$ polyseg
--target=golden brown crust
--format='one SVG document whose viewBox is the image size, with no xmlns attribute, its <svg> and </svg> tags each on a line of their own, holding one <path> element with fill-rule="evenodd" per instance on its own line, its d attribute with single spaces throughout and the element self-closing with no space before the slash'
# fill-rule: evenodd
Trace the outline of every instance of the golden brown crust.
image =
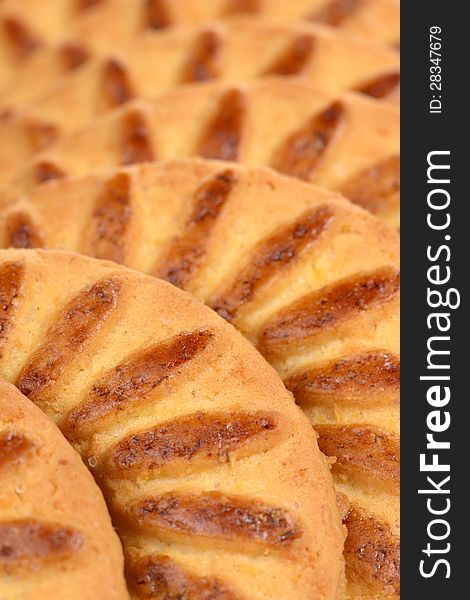
<svg viewBox="0 0 470 600">
<path fill-rule="evenodd" d="M 186 63 L 182 70 L 181 79 L 181 83 L 188 83 L 204 81 L 219 78 L 219 71 L 217 67 L 217 62 L 221 52 L 222 38 L 216 30 L 207 29 L 202 31 L 195 41 Z"/>
<path fill-rule="evenodd" d="M 258 343 L 265 355 L 274 355 L 285 352 L 287 344 L 290 350 L 294 347 L 315 340 L 318 344 L 318 338 L 337 335 L 342 324 L 349 321 L 362 312 L 371 310 L 396 298 L 399 292 L 400 277 L 397 269 L 387 267 L 371 272 L 358 274 L 335 283 L 303 297 L 298 301 L 289 305 L 287 309 L 279 313 L 265 324 L 261 332 Z"/>
<path fill-rule="evenodd" d="M 64 310 L 45 335 L 44 341 L 32 356 L 17 380 L 17 385 L 21 392 L 37 403 L 43 389 L 53 385 L 71 361 L 76 352 L 85 349 L 89 339 L 98 333 L 101 328 L 113 311 L 118 301 L 121 289 L 119 281 L 112 279 L 105 279 L 95 283 L 90 287 L 84 290 Z"/>
<path fill-rule="evenodd" d="M 148 273 L 158 273 L 172 279 L 175 267 L 194 248 L 203 259 L 195 261 L 178 283 L 231 320 L 253 343 L 263 339 L 262 333 L 291 317 L 283 339 L 270 345 L 268 357 L 320 433 L 324 450 L 337 458 L 332 470 L 344 513 L 352 504 L 380 524 L 381 535 L 393 541 L 395 550 L 380 560 L 393 562 L 382 569 L 397 571 L 398 517 L 399 362 L 398 239 L 396 233 L 369 214 L 332 193 L 265 169 L 249 169 L 232 164 L 189 159 L 153 165 L 144 165 L 44 186 L 4 209 L 5 217 L 19 210 L 36 217 L 48 247 L 64 247 L 83 252 L 87 225 L 106 184 L 120 172 L 129 176 L 132 213 L 125 264 Z M 216 455 L 204 432 L 218 432 L 227 417 L 217 413 L 216 421 L 202 425 L 194 413 L 189 421 L 173 419 L 162 428 L 149 427 L 130 431 L 121 446 L 109 448 L 99 467 L 126 480 L 126 464 L 143 479 L 150 473 L 186 473 L 185 464 L 200 473 L 209 465 L 232 463 L 232 454 L 248 457 L 279 439 L 284 426 L 274 414 L 274 428 L 252 438 L 253 446 L 240 433 L 247 427 L 237 420 L 237 451 L 224 438 L 220 440 L 222 456 Z M 389 583 L 363 573 L 359 549 L 348 554 L 349 593 L 354 597 L 394 598 Z M 185 429 L 194 421 L 194 436 L 184 449 L 175 442 L 176 431 Z M 202 210 L 211 225 L 193 238 L 193 217 Z M 359 521 L 350 546 L 356 548 L 355 538 L 365 539 L 370 521 Z M 298 306 L 312 308 L 300 321 Z M 228 194 L 213 196 L 214 185 Z M 227 187 L 227 173 L 236 184 Z M 95 461 L 93 448 L 86 453 Z M 4 226 L 0 216 L 0 241 Z M 252 426 L 258 431 L 259 417 Z"/>
<path fill-rule="evenodd" d="M 19 212 L 10 215 L 5 224 L 5 244 L 7 247 L 24 248 L 39 248 L 43 246 L 43 242 L 42 237 L 36 226 L 30 216 L 23 213 Z"/>
<path fill-rule="evenodd" d="M 315 48 L 315 38 L 313 33 L 299 33 L 289 44 L 274 60 L 265 71 L 265 75 L 278 75 L 285 76 L 301 74 L 311 58 Z"/>
<path fill-rule="evenodd" d="M 324 23 L 336 27 L 340 26 L 349 19 L 360 9 L 363 0 L 328 0 L 327 3 L 309 17 L 314 21 Z"/>
<path fill-rule="evenodd" d="M 14 18 L 24 28 L 32 31 L 35 36 L 48 43 L 69 37 L 86 39 L 95 50 L 104 51 L 111 41 L 123 45 L 140 33 L 151 30 L 160 30 L 182 23 L 202 23 L 217 18 L 224 18 L 236 15 L 245 15 L 280 18 L 283 22 L 313 21 L 326 23 L 346 32 L 372 39 L 378 43 L 393 45 L 399 41 L 399 3 L 395 0 L 298 0 L 288 3 L 281 0 L 206 0 L 203 4 L 197 0 L 179 0 L 175 3 L 168 0 L 49 0 L 46 7 L 41 0 L 29 0 L 25 3 L 14 0 L 3 0 L 0 9 L 0 18 Z"/>
<path fill-rule="evenodd" d="M 17 262 L 7 262 L 2 264 L 0 271 L 0 351 L 1 351 L 3 343 L 11 327 L 16 305 L 20 294 L 23 277 L 23 266 Z"/>
<path fill-rule="evenodd" d="M 32 58 L 20 62 L 9 80 L 5 72 L 3 85 L 0 68 L 0 85 L 2 89 L 1 111 L 38 102 L 43 110 L 55 100 L 60 113 L 61 98 L 66 97 L 70 107 L 87 99 L 88 109 L 106 107 L 105 97 L 113 81 L 122 90 L 118 97 L 123 98 L 136 92 L 141 97 L 154 97 L 176 84 L 215 79 L 230 81 L 240 81 L 271 75 L 287 77 L 300 74 L 314 83 L 336 89 L 356 89 L 366 94 L 396 103 L 399 84 L 399 58 L 395 51 L 380 47 L 368 40 L 341 35 L 333 29 L 314 24 L 288 23 L 283 20 L 238 17 L 229 21 L 173 28 L 164 33 L 149 33 L 136 37 L 132 44 L 119 43 L 122 32 L 118 32 L 106 43 L 101 51 L 93 51 L 93 38 L 83 36 L 35 51 Z M 151 68 L 157 62 L 159 69 Z"/>
<path fill-rule="evenodd" d="M 260 8 L 260 0 L 227 0 L 224 9 L 225 13 L 229 15 L 232 14 L 255 14 L 259 12 Z"/>
<path fill-rule="evenodd" d="M 124 269 L 114 263 L 94 260 L 73 253 L 24 250 L 1 250 L 0 265 L 21 264 L 23 293 L 15 306 L 17 317 L 6 330 L 0 372 L 27 393 L 64 431 L 95 474 L 103 490 L 129 559 L 127 569 L 134 597 L 147 597 L 153 588 L 160 594 L 212 594 L 219 598 L 266 600 L 279 592 L 285 598 L 302 600 L 306 588 L 317 598 L 336 600 L 343 588 L 342 528 L 328 466 L 318 448 L 310 425 L 276 375 L 246 340 L 212 311 L 165 282 Z M 25 312 L 31 315 L 26 328 Z"/>
<path fill-rule="evenodd" d="M 87 61 L 89 57 L 89 53 L 85 47 L 77 42 L 65 42 L 60 48 L 64 62 L 64 66 L 67 72 L 71 71 L 76 69 Z"/>
<path fill-rule="evenodd" d="M 179 287 L 185 287 L 192 274 L 198 271 L 204 262 L 205 254 L 205 245 L 223 207 L 236 183 L 236 177 L 232 171 L 227 169 L 201 185 L 194 195 L 194 203 L 192 212 L 186 224 L 186 229 L 183 236 L 175 239 L 169 245 L 165 255 L 159 260 L 160 266 L 155 269 L 155 275 L 169 281 Z"/>
<path fill-rule="evenodd" d="M 213 332 L 206 330 L 198 330 L 188 333 L 182 333 L 164 343 L 140 353 L 117 366 L 95 382 L 84 400 L 65 415 L 62 427 L 70 440 L 101 426 L 101 420 L 111 416 L 118 411 L 149 401 L 153 391 L 165 381 L 174 377 L 180 377 L 185 374 L 184 365 L 191 365 L 191 361 L 204 351 L 213 336 Z"/>
<path fill-rule="evenodd" d="M 231 89 L 224 93 L 220 99 L 218 108 L 204 129 L 196 146 L 195 153 L 203 158 L 212 159 L 217 159 L 229 161 L 235 161 L 239 159 L 239 150 L 242 140 L 242 133 L 245 126 L 246 104 L 245 96 L 242 91 L 235 89 Z"/>
<path fill-rule="evenodd" d="M 36 163 L 34 177 L 35 182 L 39 184 L 58 179 L 65 177 L 65 173 L 53 163 L 48 161 L 40 161 Z"/>
<path fill-rule="evenodd" d="M 172 21 L 170 15 L 168 4 L 163 0 L 146 0 L 143 6 L 144 14 L 143 23 L 143 27 L 155 30 L 162 29 L 171 25 Z"/>
<path fill-rule="evenodd" d="M 19 519 L 21 520 L 4 521 L 0 522 L 0 569 L 9 574 L 36 568 L 44 568 L 46 564 L 65 560 L 71 558 L 80 551 L 84 543 L 84 537 L 76 530 L 52 523 L 42 523 L 32 519 Z"/>
<path fill-rule="evenodd" d="M 345 108 L 340 102 L 335 101 L 325 109 L 318 113 L 298 130 L 293 133 L 276 151 L 270 164 L 273 168 L 281 172 L 307 181 L 312 180 L 316 170 L 320 164 L 323 156 L 334 139 L 345 117 Z"/>
<path fill-rule="evenodd" d="M 296 258 L 320 237 L 334 218 L 334 212 L 331 207 L 321 206 L 305 212 L 292 224 L 276 233 L 270 238 L 262 242 L 256 250 L 250 263 L 245 268 L 241 269 L 237 278 L 230 288 L 222 292 L 219 297 L 210 301 L 210 307 L 227 320 L 233 321 L 241 308 L 253 299 L 257 289 L 263 287 L 269 279 L 278 274 L 279 270 L 290 265 L 295 262 Z"/>
<path fill-rule="evenodd" d="M 9 49 L 15 61 L 23 61 L 40 46 L 40 42 L 36 37 L 22 22 L 15 18 L 11 17 L 5 17 L 3 20 L 2 25 Z"/>
<path fill-rule="evenodd" d="M 319 446 L 326 455 L 338 457 L 333 469 L 339 473 L 345 473 L 351 477 L 358 476 L 365 476 L 376 479 L 385 485 L 399 486 L 400 478 L 400 453 L 399 440 L 381 429 L 359 424 L 354 426 L 336 425 L 317 425 L 316 430 L 319 435 Z"/>
<path fill-rule="evenodd" d="M 78 596 L 89 599 L 105 597 L 125 600 L 128 596 L 124 582 L 122 551 L 101 495 L 95 483 L 78 456 L 62 436 L 53 423 L 11 385 L 0 382 L 0 595 L 11 600 L 27 599 L 45 600 L 60 591 L 61 597 L 72 600 Z"/>
<path fill-rule="evenodd" d="M 369 36 L 361 39 L 343 34 L 334 29 L 320 25 L 252 17 L 233 17 L 226 21 L 172 27 L 162 33 L 129 21 L 130 28 L 138 25 L 134 32 L 127 30 L 123 22 L 113 31 L 109 21 L 99 37 L 87 30 L 83 35 L 72 36 L 65 41 L 61 37 L 58 44 L 38 43 L 23 60 L 16 60 L 7 41 L 4 60 L 0 64 L 1 113 L 38 101 L 44 106 L 43 98 L 49 96 L 49 103 L 55 95 L 58 108 L 64 95 L 69 108 L 76 103 L 87 104 L 101 110 L 107 106 L 102 97 L 109 88 L 105 83 L 112 77 L 109 64 L 116 64 L 114 79 L 120 79 L 128 93 L 137 92 L 140 97 L 153 97 L 178 83 L 211 80 L 241 81 L 268 75 L 288 76 L 301 75 L 315 83 L 335 89 L 356 89 L 366 94 L 396 103 L 399 95 L 399 58 L 396 52 L 374 43 Z M 112 14 L 111 25 L 117 24 Z M 0 57 L 2 51 L 0 26 Z M 132 35 L 145 31 L 145 35 Z"/>
<path fill-rule="evenodd" d="M 360 206 L 374 213 L 379 213 L 383 211 L 397 210 L 399 206 L 400 182 L 400 159 L 398 155 L 393 155 L 354 175 L 342 185 L 340 191 L 351 200 Z"/>
<path fill-rule="evenodd" d="M 88 249 L 86 253 L 102 259 L 113 260 L 119 263 L 123 262 L 126 252 L 129 222 L 132 217 L 132 210 L 130 204 L 130 181 L 128 176 L 123 173 L 108 181 L 96 206 L 88 227 L 87 243 Z"/>
<path fill-rule="evenodd" d="M 340 357 L 335 360 L 328 361 L 318 366 L 294 373 L 285 383 L 300 405 L 306 407 L 314 403 L 333 405 L 337 403 L 353 405 L 374 406 L 399 402 L 400 362 L 397 356 L 389 352 L 378 350 L 371 351 Z"/>
<path fill-rule="evenodd" d="M 104 0 L 78 0 L 76 4 L 76 9 L 79 13 L 81 11 L 85 11 L 88 9 L 96 6 L 102 2 L 106 1 Z"/>
<path fill-rule="evenodd" d="M 354 590 L 354 584 L 359 584 L 359 591 L 366 581 L 371 594 L 375 594 L 379 597 L 394 598 L 400 598 L 400 548 L 398 538 L 391 533 L 387 525 L 364 513 L 360 508 L 353 506 L 346 520 L 346 524 L 348 528 L 348 537 L 345 548 L 345 557 L 349 564 L 349 576 Z"/>
<path fill-rule="evenodd" d="M 3 431 L 0 435 L 0 467 L 4 470 L 8 467 L 15 466 L 19 463 L 35 448 L 35 444 L 27 437 L 21 433 L 17 433 L 9 431 Z"/>
<path fill-rule="evenodd" d="M 54 143 L 59 138 L 60 134 L 59 129 L 54 124 L 33 119 L 26 119 L 24 122 L 25 133 L 27 138 L 27 141 L 33 151 L 34 152 L 38 152 Z"/>
<path fill-rule="evenodd" d="M 210 545 L 220 542 L 247 551 L 251 550 L 256 551 L 257 547 L 270 547 L 274 549 L 286 547 L 302 535 L 302 531 L 289 512 L 274 506 L 263 505 L 259 501 L 247 500 L 241 497 L 229 496 L 215 491 L 202 495 L 169 493 L 139 501 L 131 507 L 127 516 L 142 533 L 157 533 L 163 539 L 176 537 L 186 541 L 191 536 L 191 545 L 203 544 Z"/>
<path fill-rule="evenodd" d="M 267 449 L 279 431 L 279 417 L 273 413 L 259 411 L 254 414 L 248 412 L 244 414 L 217 413 L 208 416 L 200 412 L 185 418 L 176 419 L 164 425 L 155 427 L 149 430 L 133 434 L 110 449 L 104 461 L 105 468 L 116 472 L 122 477 L 129 477 L 138 471 L 143 475 L 148 471 L 157 471 L 161 473 L 172 473 L 183 472 L 188 464 L 193 468 L 204 468 L 211 467 L 213 463 L 230 461 L 232 456 L 247 456 L 263 447 Z M 23 440 L 12 440 L 9 456 L 14 457 L 18 451 L 23 451 Z"/>
<path fill-rule="evenodd" d="M 397 70 L 393 72 L 382 74 L 363 83 L 356 88 L 358 91 L 371 97 L 379 99 L 386 98 L 396 93 L 400 83 L 400 74 Z"/>
<path fill-rule="evenodd" d="M 153 98 L 177 84 L 208 80 L 233 81 L 246 81 L 271 75 L 287 77 L 301 75 L 313 83 L 337 90 L 354 89 L 371 96 L 396 103 L 399 95 L 399 59 L 396 53 L 364 40 L 347 37 L 323 26 L 248 18 L 238 18 L 223 22 L 174 28 L 165 33 L 156 33 L 139 36 L 129 47 L 120 40 L 122 32 L 118 32 L 97 52 L 90 48 L 93 42 L 89 35 L 73 38 L 56 46 L 47 46 L 34 52 L 31 58 L 16 63 L 10 77 L 0 69 L 1 113 L 34 106 L 37 117 L 48 115 L 58 118 L 67 106 L 62 122 L 76 121 L 77 106 L 90 117 L 119 104 L 133 96 Z"/>
<path fill-rule="evenodd" d="M 128 557 L 127 576 L 130 588 L 137 598 L 159 598 L 167 600 L 171 600 L 184 597 L 190 600 L 196 600 L 200 598 L 215 600 L 241 600 L 240 596 L 227 588 L 226 584 L 216 577 L 199 577 L 186 570 L 165 555 L 154 554 L 148 557 L 134 560 Z"/>
<path fill-rule="evenodd" d="M 127 71 L 120 61 L 112 59 L 106 62 L 103 67 L 101 92 L 99 96 L 105 109 L 111 109 L 132 99 L 134 95 L 128 78 Z"/>
<path fill-rule="evenodd" d="M 208 83 L 201 86 L 186 86 L 162 96 L 154 102 L 133 101 L 63 138 L 26 163 L 35 151 L 27 143 L 24 118 L 0 125 L 0 161 L 6 173 L 14 171 L 11 165 L 15 163 L 18 169 L 6 194 L 24 191 L 37 184 L 37 162 L 48 162 L 67 175 L 81 175 L 105 168 L 155 158 L 162 160 L 170 157 L 196 155 L 260 166 L 269 165 L 279 170 L 329 188 L 352 192 L 350 197 L 396 227 L 399 221 L 397 159 L 399 148 L 399 113 L 395 108 L 351 94 L 335 95 L 301 80 L 266 79 L 246 85 L 231 85 Z M 18 147 L 11 145 L 12 130 L 18 142 Z M 134 146 L 134 140 L 138 140 L 137 151 L 130 151 Z M 5 147 L 8 133 L 8 153 Z"/>
<path fill-rule="evenodd" d="M 147 121 L 145 115 L 138 111 L 131 111 L 124 122 L 121 133 L 122 138 L 121 165 L 130 165 L 153 161 L 156 157 L 150 138 Z"/>
</svg>

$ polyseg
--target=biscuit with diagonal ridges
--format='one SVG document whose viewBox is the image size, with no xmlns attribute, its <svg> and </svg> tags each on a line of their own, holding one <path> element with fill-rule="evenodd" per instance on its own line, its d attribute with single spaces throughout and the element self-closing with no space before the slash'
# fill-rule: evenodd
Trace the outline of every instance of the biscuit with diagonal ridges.
<svg viewBox="0 0 470 600">
<path fill-rule="evenodd" d="M 126 75 L 126 80 L 134 95 L 141 97 L 154 97 L 177 84 L 215 80 L 245 81 L 267 75 L 300 76 L 333 89 L 356 89 L 374 97 L 397 102 L 400 75 L 398 54 L 394 51 L 339 33 L 334 29 L 312 24 L 285 23 L 258 18 L 241 17 L 196 27 L 186 26 L 175 27 L 165 32 L 155 32 L 140 36 L 127 48 L 116 47 L 113 42 L 103 58 L 92 57 L 84 42 L 62 43 L 56 48 L 46 48 L 17 68 L 11 81 L 5 84 L 0 95 L 0 110 L 4 111 L 39 100 L 36 109 L 62 113 L 69 104 L 84 103 L 92 110 L 107 107 L 101 99 L 108 87 L 107 82 L 117 80 L 115 63 Z"/>
<path fill-rule="evenodd" d="M 54 424 L 12 385 L 0 380 L 0 597 L 10 600 L 48 600 L 59 593 L 64 600 L 108 598 L 114 600 L 127 600 L 128 595 L 124 578 L 124 565 L 120 543 L 111 523 L 102 494 L 78 455 L 70 446 Z M 6 295 L 14 290 L 23 276 L 22 265 L 13 261 L 6 272 L 4 264 L 0 278 L 0 306 L 8 313 Z M 13 304 L 20 298 L 17 294 L 9 303 Z M 7 333 L 2 320 L 1 335 Z"/>
<path fill-rule="evenodd" d="M 210 309 L 168 283 L 112 263 L 65 252 L 29 250 L 1 250 L 0 255 L 0 294 L 4 308 L 0 333 L 0 373 L 52 418 L 89 466 L 102 489 L 124 546 L 127 579 L 132 598 L 213 598 L 219 600 L 267 600 L 275 597 L 303 600 L 306 593 L 315 599 L 341 599 L 344 591 L 344 564 L 342 553 L 345 530 L 341 523 L 328 464 L 319 449 L 310 424 L 274 371 L 245 338 Z M 108 220 L 105 200 L 96 218 Z"/>
<path fill-rule="evenodd" d="M 348 198 L 373 212 L 397 227 L 399 219 L 399 114 L 396 109 L 383 103 L 352 93 L 334 94 L 301 80 L 266 79 L 246 84 L 207 83 L 201 86 L 188 85 L 167 93 L 152 102 L 132 100 L 67 136 L 63 131 L 74 129 L 88 117 L 88 106 L 67 104 L 69 118 L 57 125 L 57 114 L 54 122 L 29 116 L 0 124 L 0 163 L 5 179 L 10 172 L 12 180 L 4 194 L 19 193 L 54 177 L 81 175 L 113 166 L 194 155 L 206 158 L 236 161 L 249 165 L 270 166 L 279 171 L 328 188 L 346 192 Z M 109 95 L 128 96 L 133 92 L 111 86 Z"/>
<path fill-rule="evenodd" d="M 1 211 L 0 242 L 2 246 L 62 248 L 121 262 L 135 269 L 160 277 L 191 292 L 238 328 L 275 367 L 317 430 L 321 451 L 336 458 L 333 471 L 337 491 L 348 498 L 346 522 L 349 531 L 345 551 L 349 598 L 397 598 L 399 594 L 399 281 L 398 235 L 378 219 L 334 194 L 266 169 L 249 169 L 234 164 L 192 159 L 136 166 L 87 177 L 53 182 L 39 187 Z M 113 456 L 131 472 L 135 462 L 161 463 L 160 454 L 146 456 L 141 447 L 150 436 L 142 433 L 137 442 L 122 445 Z M 115 398 L 109 396 L 109 378 L 98 386 L 106 401 L 99 405 L 92 396 L 69 423 L 92 423 Z M 40 375 L 27 378 L 29 393 L 45 394 L 35 391 L 44 378 Z M 53 335 L 55 353 L 68 361 L 61 342 Z M 152 526 L 161 526 L 152 513 L 149 517 Z M 14 316 L 2 326 L 8 333 Z M 72 385 L 75 379 L 68 378 L 63 385 Z M 92 369 L 102 371 L 100 364 Z"/>
<path fill-rule="evenodd" d="M 96 20 L 97 14 L 93 16 L 93 1 L 71 0 L 1 0 L 0 5 L 0 87 L 6 85 L 15 75 L 18 71 L 22 71 L 31 62 L 35 62 L 37 57 L 47 52 L 53 44 L 64 44 L 64 48 L 77 45 L 82 49 L 86 46 L 88 50 L 99 48 L 97 27 L 100 23 Z M 75 58 L 63 56 L 64 63 L 61 67 L 60 71 L 69 69 L 78 59 L 78 55 L 75 51 Z M 91 35 L 89 40 L 78 43 L 81 26 L 84 34 L 87 29 Z M 75 29 L 78 37 L 72 33 Z M 93 37 L 93 30 L 97 31 Z M 67 39 L 69 34 L 73 37 Z"/>
<path fill-rule="evenodd" d="M 71 39 L 85 40 L 90 49 L 100 52 L 109 48 L 109 44 L 122 45 L 140 33 L 150 30 L 161 30 L 179 23 L 195 24 L 236 15 L 264 16 L 278 18 L 285 22 L 302 21 L 322 23 L 387 45 L 395 45 L 399 42 L 400 8 L 398 0 L 288 0 L 155 0 L 46 0 L 1 0 L 0 5 L 0 56 L 4 55 L 7 61 L 14 54 L 32 54 L 37 45 L 28 42 L 32 39 L 44 44 Z"/>
</svg>

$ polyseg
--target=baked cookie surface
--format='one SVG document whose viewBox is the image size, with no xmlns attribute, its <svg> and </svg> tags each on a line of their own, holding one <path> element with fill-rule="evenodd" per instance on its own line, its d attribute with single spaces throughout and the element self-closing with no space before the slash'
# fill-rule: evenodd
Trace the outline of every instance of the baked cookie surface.
<svg viewBox="0 0 470 600">
<path fill-rule="evenodd" d="M 129 598 L 124 579 L 124 567 L 121 547 L 99 489 L 77 453 L 72 449 L 55 425 L 11 384 L 0 381 L 0 597 L 10 600 L 48 600 L 56 596 L 60 589 L 60 599 L 73 600 L 80 598 L 87 600 L 124 600 Z M 0 285 L 1 306 L 3 306 L 5 287 L 3 270 Z M 3 330 L 5 323 L 2 315 L 0 322 Z"/>
<path fill-rule="evenodd" d="M 296 21 L 301 20 L 323 23 L 351 33 L 389 45 L 395 45 L 399 40 L 399 0 L 288 0 L 155 0 L 46 0 L 1 0 L 0 6 L 0 54 L 18 54 L 20 59 L 33 53 L 39 44 L 76 38 L 85 40 L 96 51 L 106 49 L 110 43 L 122 44 L 145 30 L 161 30 L 178 23 L 195 23 L 242 14 L 275 17 L 285 21 Z M 31 40 L 37 42 L 33 46 Z"/>
<path fill-rule="evenodd" d="M 356 599 L 399 597 L 399 247 L 397 234 L 376 218 L 334 194 L 266 169 L 246 168 L 230 163 L 191 159 L 132 167 L 81 178 L 50 182 L 1 210 L 0 245 L 59 247 L 119 262 L 167 280 L 193 293 L 239 329 L 274 366 L 319 433 L 319 448 L 336 459 L 333 470 L 337 490 L 346 497 L 345 511 L 349 534 L 345 544 L 349 597 Z"/>
<path fill-rule="evenodd" d="M 344 537 L 327 462 L 319 451 L 311 426 L 272 368 L 234 328 L 194 299 L 167 283 L 115 265 L 71 253 L 4 249 L 0 254 L 0 294 L 5 307 L 0 338 L 0 372 L 54 420 L 91 469 L 101 487 L 124 546 L 128 584 L 133 598 L 172 597 L 266 600 L 278 596 L 288 599 L 341 598 L 344 584 L 342 549 Z"/>
<path fill-rule="evenodd" d="M 197 86 L 189 85 L 167 93 L 150 102 L 133 100 L 67 135 L 86 119 L 87 104 L 67 104 L 69 116 L 67 122 L 57 126 L 52 112 L 49 120 L 26 115 L 13 121 L 0 123 L 0 160 L 8 190 L 5 194 L 22 192 L 41 182 L 65 176 L 81 175 L 113 166 L 194 155 L 258 166 L 270 166 L 281 172 L 332 189 L 342 191 L 347 197 L 395 226 L 399 223 L 399 111 L 390 106 L 354 93 L 335 94 L 301 80 L 285 80 L 274 78 L 243 84 L 209 83 Z"/>
<path fill-rule="evenodd" d="M 58 120 L 70 104 L 84 103 L 91 113 L 102 112 L 132 97 L 152 98 L 178 84 L 212 80 L 245 81 L 270 75 L 286 77 L 299 76 L 334 90 L 356 89 L 368 95 L 397 103 L 400 77 L 398 53 L 370 42 L 340 33 L 335 29 L 313 24 L 285 22 L 255 17 L 240 17 L 196 26 L 178 26 L 163 32 L 151 32 L 137 36 L 135 41 L 126 47 L 113 41 L 103 56 L 90 51 L 84 39 L 45 48 L 16 68 L 11 79 L 0 88 L 0 113 L 35 102 L 35 114 L 53 114 Z"/>
</svg>

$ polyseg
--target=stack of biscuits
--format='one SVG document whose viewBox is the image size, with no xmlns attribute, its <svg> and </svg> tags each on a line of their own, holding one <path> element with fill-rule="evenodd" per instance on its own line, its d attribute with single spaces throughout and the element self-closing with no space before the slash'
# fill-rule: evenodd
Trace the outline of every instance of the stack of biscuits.
<svg viewBox="0 0 470 600">
<path fill-rule="evenodd" d="M 400 458 L 399 431 L 399 80 L 399 0 L 0 0 L 0 600 L 397 600 L 400 595 L 399 502 Z"/>
</svg>

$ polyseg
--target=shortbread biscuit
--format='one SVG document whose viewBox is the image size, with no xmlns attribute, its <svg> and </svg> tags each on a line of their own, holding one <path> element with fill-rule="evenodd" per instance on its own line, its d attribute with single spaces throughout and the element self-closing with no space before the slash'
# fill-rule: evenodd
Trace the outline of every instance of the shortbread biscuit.
<svg viewBox="0 0 470 600">
<path fill-rule="evenodd" d="M 4 55 L 8 58 L 12 53 L 25 56 L 31 55 L 39 44 L 61 42 L 68 38 L 86 41 L 89 47 L 96 51 L 107 49 L 110 43 L 117 45 L 125 43 L 138 34 L 147 30 L 160 30 L 179 23 L 199 23 L 240 14 L 255 15 L 279 18 L 285 22 L 301 20 L 326 24 L 347 32 L 389 45 L 395 45 L 399 42 L 400 10 L 399 0 L 163 0 L 1 0 L 0 5 L 0 56 Z"/>
<path fill-rule="evenodd" d="M 342 598 L 344 582 L 342 550 L 344 536 L 327 461 L 319 450 L 311 425 L 273 370 L 231 325 L 173 285 L 110 263 L 71 253 L 4 249 L 0 253 L 0 292 L 3 309 L 0 333 L 0 375 L 14 384 L 55 421 L 93 472 L 102 489 L 125 549 L 127 580 L 133 598 L 205 598 L 266 600 L 279 597 L 291 600 Z"/>
<path fill-rule="evenodd" d="M 166 94 L 152 102 L 134 100 L 94 121 L 68 136 L 60 134 L 65 130 L 74 129 L 81 121 L 86 107 L 66 103 L 69 110 L 69 120 L 59 127 L 47 121 L 26 117 L 11 123 L 0 124 L 0 162 L 5 179 L 9 173 L 14 180 L 5 194 L 26 191 L 36 184 L 58 177 L 79 175 L 114 166 L 193 155 L 241 162 L 248 165 L 270 166 L 281 172 L 345 193 L 348 198 L 375 213 L 396 227 L 399 220 L 399 112 L 392 107 L 356 94 L 333 94 L 304 81 L 294 80 L 266 79 L 244 85 L 209 83 L 202 86 L 186 86 Z M 41 146 L 48 149 L 38 153 L 25 168 L 25 163 Z"/>
<path fill-rule="evenodd" d="M 0 381 L 0 598 L 7 600 L 48 600 L 59 597 L 63 600 L 125 600 L 129 598 L 124 578 L 124 564 L 120 542 L 113 528 L 102 494 L 77 453 L 72 449 L 55 425 L 32 403 L 10 384 Z M 6 325 L 5 312 L 6 273 L 3 269 L 0 279 L 1 332 Z"/>
<path fill-rule="evenodd" d="M 94 10 L 98 3 L 91 0 L 0 0 L 0 86 L 2 87 L 11 81 L 17 71 L 21 71 L 27 64 L 55 44 L 62 44 L 66 47 L 77 46 L 91 50 L 98 51 L 100 47 L 99 27 L 103 25 L 103 17 Z M 130 4 L 135 0 L 123 0 Z M 88 39 L 82 38 L 85 34 L 89 35 Z M 71 62 L 65 57 L 66 64 Z M 108 41 L 112 39 L 110 34 Z"/>
<path fill-rule="evenodd" d="M 118 262 L 167 280 L 193 293 L 233 324 L 255 345 L 278 371 L 319 434 L 320 449 L 336 459 L 333 469 L 337 491 L 347 497 L 346 522 L 350 533 L 345 544 L 349 597 L 355 600 L 399 597 L 399 247 L 397 234 L 376 218 L 334 194 L 266 169 L 248 169 L 233 164 L 193 159 L 132 167 L 99 175 L 54 182 L 39 187 L 1 212 L 0 246 L 65 248 Z"/>
<path fill-rule="evenodd" d="M 372 96 L 396 102 L 398 98 L 399 78 L 399 57 L 396 52 L 340 33 L 333 29 L 312 24 L 290 23 L 245 17 L 193 27 L 189 26 L 174 27 L 165 32 L 155 32 L 140 36 L 127 48 L 111 45 L 105 57 L 93 59 L 85 45 L 62 43 L 56 48 L 37 52 L 31 60 L 26 61 L 0 93 L 0 110 L 16 109 L 36 100 L 36 114 L 66 115 L 69 105 L 83 104 L 91 111 L 104 110 L 129 96 L 151 98 L 179 84 L 212 80 L 246 81 L 268 75 L 299 76 L 334 90 L 355 89 Z M 109 93 L 110 87 L 127 86 L 126 94 Z"/>
</svg>

